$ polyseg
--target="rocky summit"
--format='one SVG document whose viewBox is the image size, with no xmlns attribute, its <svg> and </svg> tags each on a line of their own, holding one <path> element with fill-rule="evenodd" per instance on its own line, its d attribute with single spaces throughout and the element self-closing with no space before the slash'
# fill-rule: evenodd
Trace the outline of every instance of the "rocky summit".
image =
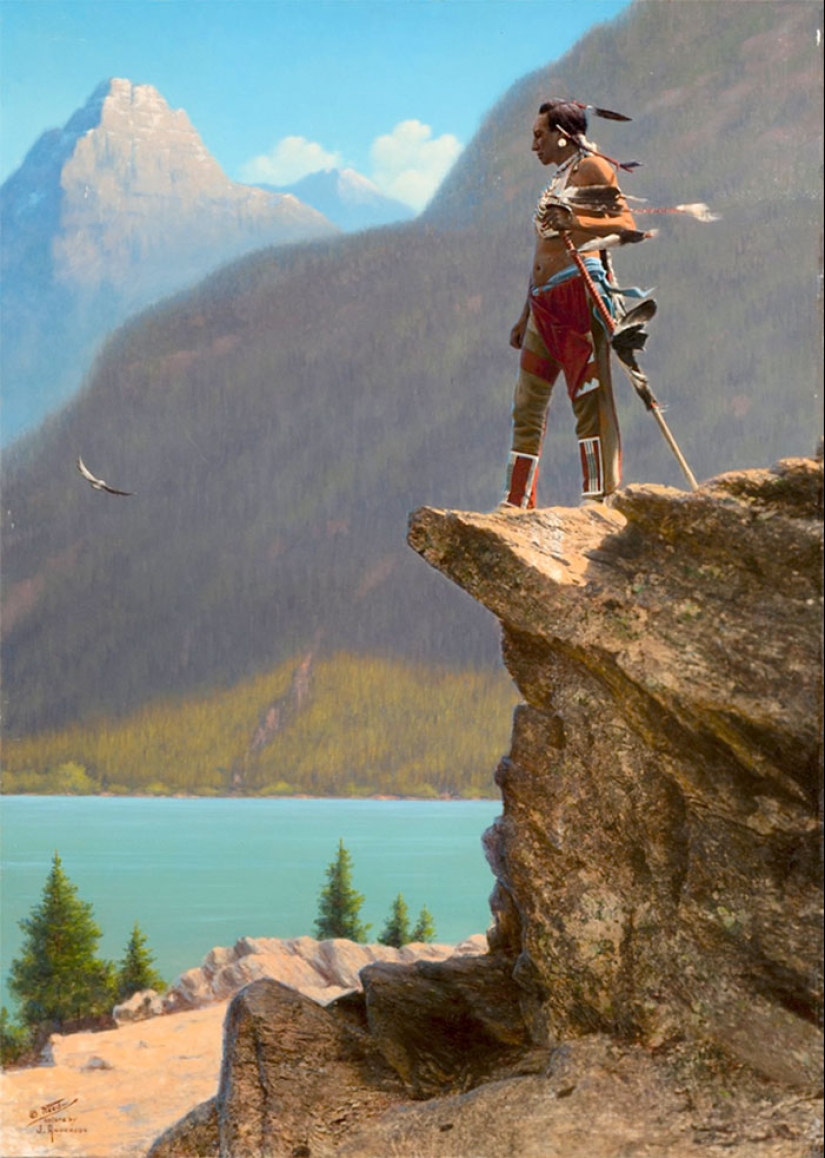
<svg viewBox="0 0 825 1158">
<path fill-rule="evenodd" d="M 184 109 L 173 109 L 153 86 L 116 77 L 101 84 L 63 126 L 43 133 L 21 164 L 0 189 L 0 299 L 4 320 L 4 439 L 31 425 L 75 391 L 101 339 L 130 313 L 188 285 L 227 262 L 252 250 L 338 235 L 339 230 L 320 213 L 288 194 L 270 192 L 231 181 L 208 151 Z"/>
<path fill-rule="evenodd" d="M 192 277 L 216 266 L 216 248 L 222 259 L 258 246 L 336 232 L 323 216 L 289 195 L 279 195 L 231 181 L 208 151 L 184 109 L 172 109 L 155 87 L 116 77 L 101 84 L 61 130 L 45 132 L 4 188 L 4 209 L 12 235 L 7 244 L 6 260 L 12 265 L 15 252 L 21 253 L 38 233 L 48 232 L 55 280 L 78 289 L 94 289 L 104 282 L 132 300 L 183 284 L 180 262 Z"/>
<path fill-rule="evenodd" d="M 614 1158 L 733 1154 L 745 1158 L 808 1158 L 821 1152 L 821 750 L 822 460 L 805 458 L 715 477 L 693 494 L 653 485 L 628 486 L 607 505 L 481 514 L 423 508 L 411 515 L 408 542 L 431 564 L 490 610 L 501 623 L 504 660 L 525 701 L 516 709 L 511 748 L 497 770 L 504 811 L 482 840 L 495 878 L 488 954 L 463 959 L 370 964 L 360 972 L 363 989 L 323 1008 L 272 981 L 256 981 L 236 995 L 227 1018 L 223 1066 L 218 1094 L 156 1142 L 151 1157 L 329 1155 L 465 1158 Z"/>
</svg>

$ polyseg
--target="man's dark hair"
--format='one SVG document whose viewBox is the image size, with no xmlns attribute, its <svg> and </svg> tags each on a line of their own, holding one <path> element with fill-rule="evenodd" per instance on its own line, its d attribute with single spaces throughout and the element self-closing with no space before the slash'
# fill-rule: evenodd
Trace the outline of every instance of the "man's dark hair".
<svg viewBox="0 0 825 1158">
<path fill-rule="evenodd" d="M 576 103 L 561 99 L 555 99 L 543 103 L 539 109 L 539 114 L 546 114 L 549 127 L 556 128 L 574 138 L 586 134 L 588 123 L 584 110 Z"/>
</svg>

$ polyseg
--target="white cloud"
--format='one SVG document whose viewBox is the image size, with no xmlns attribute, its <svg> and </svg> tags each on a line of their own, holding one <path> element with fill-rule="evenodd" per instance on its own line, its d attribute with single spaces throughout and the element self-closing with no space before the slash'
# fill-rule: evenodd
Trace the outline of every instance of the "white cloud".
<svg viewBox="0 0 825 1158">
<path fill-rule="evenodd" d="M 462 150 L 462 145 L 454 135 L 448 133 L 433 139 L 431 127 L 415 119 L 399 122 L 390 133 L 377 137 L 371 146 L 372 180 L 385 194 L 402 201 L 417 210 L 423 209 Z"/>
<path fill-rule="evenodd" d="M 343 162 L 340 154 L 326 150 L 322 145 L 300 136 L 288 136 L 278 141 L 269 153 L 258 155 L 241 167 L 241 180 L 251 183 L 265 183 L 277 185 L 288 185 L 313 172 L 340 167 Z"/>
</svg>

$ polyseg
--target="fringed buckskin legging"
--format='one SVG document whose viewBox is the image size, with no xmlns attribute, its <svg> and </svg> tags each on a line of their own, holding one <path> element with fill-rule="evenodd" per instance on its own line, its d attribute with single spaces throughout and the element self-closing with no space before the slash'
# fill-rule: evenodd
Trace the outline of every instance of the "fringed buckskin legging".
<svg viewBox="0 0 825 1158">
<path fill-rule="evenodd" d="M 583 479 L 582 496 L 599 497 L 615 492 L 621 482 L 621 442 L 612 389 L 609 339 L 589 300 L 582 276 L 577 274 L 556 285 L 532 294 L 530 315 L 521 351 L 519 373 L 514 394 L 512 452 L 540 457 L 549 402 L 559 372 L 563 370 L 575 417 Z"/>
</svg>

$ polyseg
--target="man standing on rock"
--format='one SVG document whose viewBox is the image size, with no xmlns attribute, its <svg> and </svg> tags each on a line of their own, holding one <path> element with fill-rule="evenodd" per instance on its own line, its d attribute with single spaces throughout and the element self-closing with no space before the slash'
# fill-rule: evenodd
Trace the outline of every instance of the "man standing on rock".
<svg viewBox="0 0 825 1158">
<path fill-rule="evenodd" d="M 587 106 L 568 100 L 551 100 L 541 105 L 533 127 L 532 149 L 542 165 L 556 167 L 555 175 L 538 202 L 534 218 L 537 237 L 529 291 L 521 316 L 511 332 L 510 344 L 521 352 L 513 409 L 513 428 L 503 508 L 534 509 L 538 471 L 549 401 L 558 374 L 563 369 L 576 421 L 585 500 L 601 501 L 619 487 L 621 467 L 620 434 L 614 405 L 610 366 L 610 338 L 590 298 L 582 276 L 565 245 L 566 235 L 579 251 L 595 286 L 614 315 L 616 290 L 612 285 L 607 246 L 610 242 L 641 239 L 616 179 L 615 168 L 634 168 L 636 163 L 621 166 L 600 154 L 587 138 Z M 628 119 L 601 109 L 596 112 L 612 119 Z"/>
</svg>

